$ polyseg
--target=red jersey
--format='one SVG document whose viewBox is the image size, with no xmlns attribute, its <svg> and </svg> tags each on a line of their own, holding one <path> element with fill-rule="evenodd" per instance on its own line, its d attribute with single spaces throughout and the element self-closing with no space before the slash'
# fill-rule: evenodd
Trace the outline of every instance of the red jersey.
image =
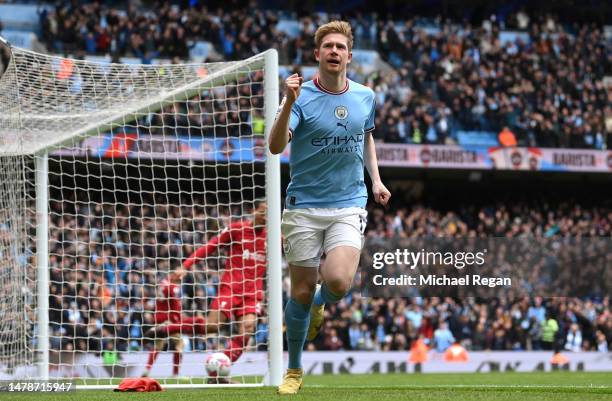
<svg viewBox="0 0 612 401">
<path fill-rule="evenodd" d="M 157 320 L 166 321 L 179 322 L 181 319 L 182 306 L 180 286 L 171 282 L 167 279 L 163 279 L 158 288 L 158 296 L 156 302 L 156 310 Z"/>
<path fill-rule="evenodd" d="M 230 286 L 233 292 L 241 294 L 255 294 L 263 289 L 263 283 L 266 272 L 266 231 L 264 227 L 256 231 L 251 221 L 240 221 L 232 224 L 218 235 L 214 237 L 205 245 L 196 250 L 182 265 L 188 269 L 196 262 L 207 257 L 220 247 L 225 246 L 230 248 L 225 271 L 222 275 L 220 284 Z"/>
</svg>

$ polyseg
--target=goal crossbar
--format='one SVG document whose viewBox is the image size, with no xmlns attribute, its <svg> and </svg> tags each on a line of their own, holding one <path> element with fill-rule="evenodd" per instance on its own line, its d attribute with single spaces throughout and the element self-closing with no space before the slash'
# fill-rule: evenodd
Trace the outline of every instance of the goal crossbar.
<svg viewBox="0 0 612 401">
<path fill-rule="evenodd" d="M 195 81 L 167 92 L 162 92 L 156 97 L 128 105 L 119 112 L 113 115 L 75 130 L 60 134 L 56 132 L 46 136 L 50 139 L 43 141 L 28 141 L 28 146 L 19 146 L 21 141 L 13 142 L 13 146 L 0 146 L 0 155 L 33 154 L 44 152 L 49 152 L 58 147 L 69 144 L 74 141 L 74 138 L 82 139 L 105 132 L 118 125 L 127 125 L 140 116 L 150 113 L 154 113 L 166 106 L 189 99 L 204 90 L 229 82 L 237 81 L 249 71 L 239 71 L 246 67 L 255 69 L 264 67 L 266 54 L 276 51 L 271 49 L 247 59 L 236 62 Z M 88 113 L 59 115 L 55 114 L 40 116 L 28 116 L 28 119 L 43 120 L 53 120 L 64 117 L 74 118 L 85 117 L 89 119 L 99 116 L 106 116 L 106 113 L 94 112 Z M 21 115 L 0 115 L 0 126 L 9 124 L 20 125 Z M 36 55 L 38 54 L 24 49 L 11 47 L 11 50 L 28 54 Z M 97 63 L 91 63 L 106 67 L 113 64 Z M 14 62 L 12 57 L 8 67 L 9 69 Z M 59 57 L 48 56 L 57 60 L 63 60 Z M 11 118 L 17 118 L 18 121 L 10 121 Z M 197 64 L 186 65 L 196 67 Z M 163 64 L 157 67 L 163 68 Z"/>
</svg>

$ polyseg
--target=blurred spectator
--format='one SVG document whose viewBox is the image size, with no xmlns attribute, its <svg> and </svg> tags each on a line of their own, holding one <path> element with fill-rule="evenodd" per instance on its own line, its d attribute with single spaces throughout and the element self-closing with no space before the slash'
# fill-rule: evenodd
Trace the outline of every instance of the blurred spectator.
<svg viewBox="0 0 612 401">
<path fill-rule="evenodd" d="M 420 335 L 418 339 L 414 341 L 410 349 L 409 361 L 413 363 L 422 363 L 428 361 L 428 354 L 429 348 L 425 342 L 425 339 L 423 335 Z"/>
<path fill-rule="evenodd" d="M 336 329 L 332 329 L 327 333 L 326 334 L 324 340 L 324 349 L 326 350 L 335 351 L 343 348 L 343 344 L 342 340 L 338 337 L 338 334 Z"/>
<path fill-rule="evenodd" d="M 517 146 L 517 142 L 514 134 L 506 125 L 499 134 L 498 136 L 499 142 L 503 147 L 515 147 Z"/>
<path fill-rule="evenodd" d="M 568 332 L 565 343 L 565 349 L 569 351 L 576 352 L 580 352 L 582 349 L 582 334 L 579 328 L 578 324 L 575 323 L 570 326 L 570 330 Z"/>
<path fill-rule="evenodd" d="M 546 317 L 546 309 L 542 306 L 542 297 L 536 297 L 534 300 L 534 304 L 529 307 L 527 314 L 527 318 L 529 319 L 533 318 L 536 321 L 540 323 L 544 322 Z"/>
<path fill-rule="evenodd" d="M 448 349 L 455 341 L 454 336 L 448 328 L 447 322 L 441 322 L 438 329 L 435 330 L 434 335 L 434 344 L 436 351 L 442 353 Z"/>
<path fill-rule="evenodd" d="M 607 353 L 609 349 L 605 334 L 600 330 L 597 330 L 596 335 L 596 348 L 598 352 Z"/>
<path fill-rule="evenodd" d="M 559 330 L 558 324 L 556 320 L 553 316 L 549 314 L 545 320 L 543 324 L 542 331 L 542 346 L 544 350 L 553 350 L 555 346 L 556 337 Z"/>
<path fill-rule="evenodd" d="M 257 345 L 257 351 L 263 351 L 267 350 L 267 346 L 269 335 L 269 326 L 267 318 L 263 317 L 259 319 L 256 331 L 255 338 L 255 342 Z"/>
<path fill-rule="evenodd" d="M 444 353 L 444 360 L 448 362 L 468 362 L 468 354 L 465 348 L 460 344 L 460 343 L 456 342 L 450 346 Z"/>
</svg>

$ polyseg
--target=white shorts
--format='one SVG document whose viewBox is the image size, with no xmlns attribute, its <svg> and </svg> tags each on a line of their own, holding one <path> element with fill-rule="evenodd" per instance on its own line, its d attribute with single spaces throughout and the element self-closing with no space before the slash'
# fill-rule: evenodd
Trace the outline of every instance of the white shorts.
<svg viewBox="0 0 612 401">
<path fill-rule="evenodd" d="M 321 257 L 323 252 L 327 253 L 337 246 L 350 246 L 361 250 L 363 245 L 363 235 L 367 221 L 367 211 L 358 207 L 348 208 L 320 208 L 286 209 L 283 212 L 281 231 L 284 238 L 283 246 L 287 262 L 296 266 L 313 267 L 319 267 Z"/>
</svg>

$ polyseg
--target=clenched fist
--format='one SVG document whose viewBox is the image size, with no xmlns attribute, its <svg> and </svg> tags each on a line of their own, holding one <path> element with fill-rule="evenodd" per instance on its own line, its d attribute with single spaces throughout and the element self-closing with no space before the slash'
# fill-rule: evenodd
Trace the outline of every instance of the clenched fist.
<svg viewBox="0 0 612 401">
<path fill-rule="evenodd" d="M 388 207 L 388 203 L 391 196 L 390 191 L 386 188 L 383 183 L 379 181 L 373 183 L 372 187 L 372 191 L 374 196 L 374 200 L 378 203 L 385 207 Z"/>
<path fill-rule="evenodd" d="M 289 104 L 293 104 L 300 94 L 301 86 L 303 82 L 303 78 L 296 73 L 288 77 L 285 82 L 286 86 L 286 100 Z"/>
</svg>

